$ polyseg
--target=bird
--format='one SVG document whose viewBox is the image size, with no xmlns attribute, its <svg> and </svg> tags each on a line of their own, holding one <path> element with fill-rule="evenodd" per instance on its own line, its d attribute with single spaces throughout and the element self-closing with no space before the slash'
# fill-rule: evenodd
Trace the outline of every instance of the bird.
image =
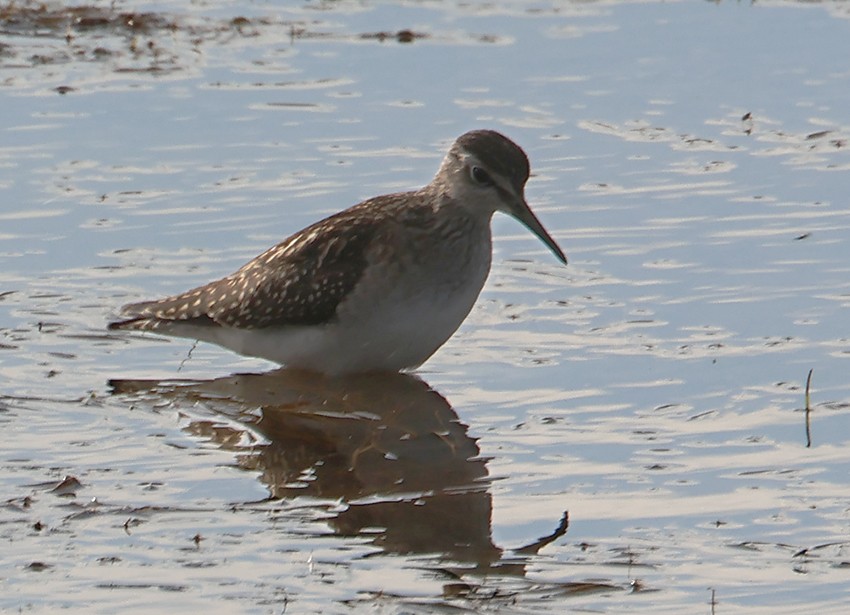
<svg viewBox="0 0 850 615">
<path fill-rule="evenodd" d="M 381 371 L 407 371 L 419 367 L 451 337 L 470 312 L 488 276 L 492 259 L 491 217 L 498 211 L 512 216 L 538 237 L 565 266 L 567 257 L 530 208 L 523 193 L 531 171 L 528 157 L 521 147 L 496 130 L 483 129 L 466 132 L 454 141 L 430 183 L 417 190 L 373 197 L 304 228 L 264 252 L 228 276 L 174 296 L 124 305 L 118 319 L 108 324 L 109 330 L 146 332 L 213 343 L 245 356 L 258 357 L 287 367 L 335 375 Z"/>
</svg>

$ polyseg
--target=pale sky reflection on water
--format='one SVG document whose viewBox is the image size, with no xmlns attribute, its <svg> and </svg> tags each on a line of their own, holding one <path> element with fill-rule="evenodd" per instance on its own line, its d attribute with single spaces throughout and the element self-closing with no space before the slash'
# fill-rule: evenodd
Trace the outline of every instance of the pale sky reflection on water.
<svg viewBox="0 0 850 615">
<path fill-rule="evenodd" d="M 118 3 L 119 11 L 156 11 L 141 31 L 114 26 L 68 29 L 66 17 L 31 28 L 4 21 L 0 33 L 0 415 L 5 438 L 0 459 L 1 608 L 112 612 L 281 611 L 341 613 L 364 608 L 419 612 L 456 607 L 467 611 L 709 613 L 712 588 L 718 613 L 842 613 L 847 600 L 848 359 L 850 106 L 845 50 L 850 16 L 842 3 L 574 3 L 528 4 L 307 3 L 290 8 L 222 2 L 193 7 Z M 525 147 L 533 165 L 526 197 L 571 259 L 564 268 L 523 227 L 497 216 L 493 274 L 478 304 L 456 337 L 412 378 L 347 390 L 267 375 L 258 380 L 229 376 L 272 367 L 207 346 L 178 341 L 107 336 L 103 325 L 122 303 L 172 293 L 228 273 L 294 230 L 370 195 L 416 187 L 430 180 L 448 142 L 472 127 L 499 129 Z M 805 447 L 803 386 L 812 368 L 812 448 Z M 530 554 L 514 551 L 552 533 L 569 510 L 568 533 Z M 463 519 L 469 545 L 433 546 Z M 67 474 L 82 484 L 66 492 L 55 487 Z M 403 44 L 393 35 L 404 28 L 422 36 Z"/>
</svg>

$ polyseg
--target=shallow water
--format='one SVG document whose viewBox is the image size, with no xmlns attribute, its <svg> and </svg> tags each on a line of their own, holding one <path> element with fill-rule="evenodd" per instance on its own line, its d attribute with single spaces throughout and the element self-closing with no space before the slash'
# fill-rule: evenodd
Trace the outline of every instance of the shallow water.
<svg viewBox="0 0 850 615">
<path fill-rule="evenodd" d="M 850 304 L 848 12 L 843 3 L 308 3 L 294 9 L 220 2 L 194 6 L 122 3 L 115 9 L 0 12 L 0 417 L 5 438 L 0 454 L 0 608 L 12 610 L 282 612 L 433 611 L 720 613 L 844 612 L 849 584 L 847 309 Z M 566 269 L 517 223 L 497 218 L 493 273 L 478 304 L 458 334 L 415 375 L 327 382 L 199 344 L 107 334 L 103 326 L 122 303 L 172 293 L 227 273 L 309 221 L 375 194 L 418 186 L 430 179 L 448 143 L 467 129 L 483 126 L 502 130 L 528 150 L 534 172 L 526 196 L 571 259 Z M 804 382 L 813 370 L 808 447 Z"/>
</svg>

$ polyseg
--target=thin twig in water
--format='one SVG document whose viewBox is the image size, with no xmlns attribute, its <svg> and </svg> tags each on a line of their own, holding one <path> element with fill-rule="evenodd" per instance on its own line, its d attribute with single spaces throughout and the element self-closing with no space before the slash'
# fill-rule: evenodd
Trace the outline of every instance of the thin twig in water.
<svg viewBox="0 0 850 615">
<path fill-rule="evenodd" d="M 190 360 L 192 356 L 193 351 L 194 351 L 198 344 L 198 340 L 195 340 L 189 350 L 186 357 L 182 360 L 178 367 L 178 372 L 182 371 L 184 364 Z"/>
<path fill-rule="evenodd" d="M 806 383 L 805 394 L 805 418 L 806 436 L 807 442 L 806 447 L 811 449 L 811 418 L 810 395 L 810 391 L 813 368 L 809 370 Z"/>
</svg>

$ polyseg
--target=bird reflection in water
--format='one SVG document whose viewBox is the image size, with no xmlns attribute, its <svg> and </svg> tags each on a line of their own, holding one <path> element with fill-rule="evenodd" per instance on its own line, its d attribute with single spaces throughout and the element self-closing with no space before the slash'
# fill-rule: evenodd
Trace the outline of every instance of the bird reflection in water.
<svg viewBox="0 0 850 615">
<path fill-rule="evenodd" d="M 499 567 L 504 572 L 517 565 L 502 561 L 502 550 L 493 544 L 491 533 L 492 504 L 485 458 L 446 399 L 419 378 L 406 374 L 388 373 L 330 377 L 310 372 L 281 369 L 267 373 L 236 375 L 209 381 L 163 381 L 111 380 L 112 392 L 160 402 L 163 398 L 203 412 L 188 411 L 194 418 L 187 429 L 227 448 L 234 448 L 241 467 L 259 472 L 273 499 L 307 497 L 343 502 L 346 506 L 327 521 L 335 532 L 343 536 L 369 535 L 380 548 L 391 553 L 438 554 L 485 569 Z M 566 517 L 556 533 L 520 550 L 524 554 L 532 553 L 566 532 Z M 244 447 L 244 434 L 253 434 L 263 444 Z"/>
</svg>

